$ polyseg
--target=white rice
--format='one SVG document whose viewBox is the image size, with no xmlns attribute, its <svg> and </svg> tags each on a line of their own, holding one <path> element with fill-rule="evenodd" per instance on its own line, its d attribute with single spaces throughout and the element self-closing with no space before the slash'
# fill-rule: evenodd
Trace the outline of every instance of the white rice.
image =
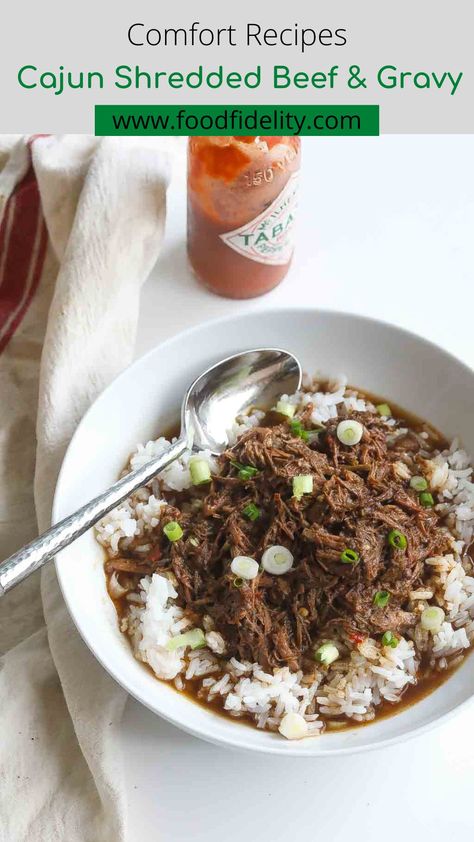
<svg viewBox="0 0 474 842">
<path fill-rule="evenodd" d="M 132 595 L 130 609 L 125 624 L 137 658 L 149 664 L 160 679 L 173 680 L 177 689 L 183 689 L 185 681 L 200 681 L 199 696 L 205 700 L 221 699 L 224 708 L 232 717 L 251 716 L 258 727 L 277 731 L 284 715 L 295 712 L 306 719 L 308 735 L 317 735 L 324 726 L 318 715 L 337 719 L 344 716 L 359 721 L 374 719 L 376 706 L 385 701 L 398 702 L 407 686 L 415 683 L 421 656 L 429 656 L 433 667 L 444 670 L 474 641 L 474 579 L 465 569 L 461 561 L 463 550 L 474 537 L 474 488 L 470 458 L 455 439 L 449 449 L 426 462 L 425 474 L 432 490 L 438 497 L 437 511 L 445 515 L 453 538 L 452 553 L 426 560 L 431 573 L 425 587 L 411 594 L 412 610 L 422 611 L 431 601 L 445 610 L 445 621 L 438 633 L 431 635 L 417 623 L 409 638 L 400 638 L 395 648 L 385 647 L 375 640 L 367 639 L 357 645 L 342 641 L 342 648 L 346 655 L 326 669 L 317 670 L 310 676 L 292 672 L 286 667 L 267 673 L 258 665 L 225 658 L 226 643 L 222 635 L 214 630 L 211 618 L 203 618 L 207 647 L 194 651 L 182 648 L 169 652 L 166 643 L 189 625 L 181 610 L 175 603 L 177 593 L 168 579 L 157 574 L 141 580 L 138 594 Z M 111 556 L 117 556 L 132 540 L 137 550 L 137 538 L 142 538 L 145 548 L 147 534 L 159 524 L 161 510 L 166 501 L 155 497 L 156 484 L 151 483 L 104 518 L 97 527 L 97 538 Z M 374 410 L 374 406 L 346 390 L 347 379 L 341 375 L 323 392 L 313 385 L 311 391 L 281 396 L 282 400 L 297 407 L 296 417 L 312 402 L 312 424 L 323 424 L 336 417 L 341 404 L 352 410 Z M 165 490 L 181 491 L 191 486 L 188 453 L 163 472 L 160 478 Z M 168 443 L 166 439 L 160 438 L 137 447 L 130 460 L 130 469 L 137 468 L 161 453 Z M 261 422 L 264 413 L 255 411 L 238 418 L 228 433 L 231 445 L 247 430 Z M 199 455 L 208 462 L 212 473 L 218 472 L 218 464 L 208 450 Z M 396 468 L 401 478 L 409 479 L 409 468 L 401 461 Z M 400 428 L 393 435 L 403 434 Z"/>
<path fill-rule="evenodd" d="M 192 455 L 197 455 L 187 451 L 183 456 L 169 465 L 160 475 L 160 479 L 163 483 L 164 489 L 169 490 L 181 491 L 191 486 L 191 480 L 189 468 L 189 461 Z M 138 444 L 135 452 L 130 459 L 130 468 L 133 470 L 141 467 L 164 452 L 170 443 L 166 438 L 161 437 L 155 441 L 150 441 L 145 445 Z M 218 464 L 217 460 L 208 449 L 199 452 L 199 458 L 207 462 L 212 474 L 218 473 Z"/>
<path fill-rule="evenodd" d="M 449 514 L 451 521 L 450 525 L 455 535 L 466 544 L 470 543 L 474 535 L 474 484 L 472 480 L 472 461 L 470 457 L 460 446 L 459 441 L 455 439 L 448 450 L 444 451 L 433 459 L 428 462 L 428 475 L 431 488 L 436 491 L 441 500 L 437 508 L 441 512 Z"/>
<path fill-rule="evenodd" d="M 173 679 L 184 670 L 185 664 L 183 657 L 184 653 L 184 647 L 171 652 L 166 648 L 167 642 L 173 637 L 181 633 L 190 623 L 184 618 L 182 609 L 173 603 L 178 595 L 170 581 L 161 575 L 143 578 L 140 584 L 143 607 L 134 606 L 130 607 L 130 617 L 135 626 L 133 637 L 135 653 L 138 658 L 151 666 L 156 675 L 164 679 Z"/>
</svg>

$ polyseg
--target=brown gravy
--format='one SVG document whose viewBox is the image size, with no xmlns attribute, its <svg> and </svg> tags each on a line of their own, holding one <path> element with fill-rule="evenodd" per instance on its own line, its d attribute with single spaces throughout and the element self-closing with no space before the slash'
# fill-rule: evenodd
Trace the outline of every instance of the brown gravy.
<svg viewBox="0 0 474 842">
<path fill-rule="evenodd" d="M 360 722 L 343 718 L 326 721 L 326 732 L 345 730 L 362 727 L 405 710 L 423 699 L 439 687 L 456 671 L 462 660 L 447 669 L 434 672 L 421 664 L 416 684 L 407 687 L 400 701 L 396 703 L 385 701 L 377 706 L 375 720 Z M 447 438 L 430 424 L 391 401 L 389 405 L 393 416 L 406 422 L 407 426 L 417 432 L 428 432 L 431 443 L 440 449 L 446 449 L 449 445 Z M 207 709 L 211 708 L 215 713 L 229 719 L 229 714 L 223 710 L 222 700 L 220 696 L 210 701 L 203 701 L 198 697 L 199 681 L 187 681 L 183 690 L 175 691 L 187 696 L 192 701 Z M 388 402 L 384 398 L 359 388 L 348 386 L 349 389 L 356 391 L 358 395 L 376 405 Z M 261 425 L 273 426 L 281 422 L 281 415 L 268 411 Z M 113 600 L 119 619 L 123 617 L 129 605 L 125 598 Z M 179 425 L 175 425 L 159 433 L 169 439 L 179 434 Z M 254 719 L 245 715 L 234 720 L 255 728 Z M 321 382 L 318 387 L 323 391 L 327 384 Z M 144 664 L 144 667 L 154 673 L 148 665 Z M 175 689 L 172 681 L 167 683 Z"/>
</svg>

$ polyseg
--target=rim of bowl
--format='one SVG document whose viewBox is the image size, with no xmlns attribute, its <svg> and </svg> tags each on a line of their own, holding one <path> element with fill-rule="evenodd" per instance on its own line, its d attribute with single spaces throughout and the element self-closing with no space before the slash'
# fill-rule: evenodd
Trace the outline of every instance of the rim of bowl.
<svg viewBox="0 0 474 842">
<path fill-rule="evenodd" d="M 82 639 L 95 658 L 112 678 L 131 696 L 145 707 L 168 722 L 193 736 L 211 743 L 243 751 L 301 757 L 325 757 L 349 755 L 386 748 L 422 735 L 452 719 L 458 713 L 474 703 L 474 692 L 466 699 L 439 716 L 434 716 L 422 725 L 409 727 L 405 733 L 372 742 L 364 742 L 358 745 L 335 748 L 318 748 L 319 741 L 329 735 L 313 740 L 314 746 L 304 751 L 298 749 L 299 742 L 282 741 L 282 743 L 255 745 L 245 739 L 245 728 L 239 738 L 212 735 L 212 728 L 198 729 L 159 709 L 143 699 L 138 688 L 132 690 L 116 670 L 107 664 L 97 653 L 75 615 L 72 601 L 67 598 L 59 561 L 56 557 L 54 563 L 62 595 L 71 618 Z M 453 354 L 430 340 L 396 324 L 380 319 L 346 311 L 297 306 L 293 307 L 274 307 L 263 310 L 256 309 L 205 321 L 187 328 L 167 338 L 130 363 L 102 390 L 85 413 L 76 428 L 65 452 L 55 487 L 52 510 L 52 524 L 58 523 L 62 487 L 69 457 L 75 439 L 79 432 L 87 423 L 88 417 L 96 403 L 101 400 L 127 376 L 130 369 L 160 351 L 180 337 L 184 340 L 194 333 L 217 325 L 244 320 L 253 315 L 270 317 L 287 313 L 341 318 L 379 326 L 392 330 L 424 344 L 433 350 L 444 355 L 471 375 L 474 375 L 474 369 L 462 361 Z M 371 722 L 363 730 L 370 729 Z M 189 704 L 196 704 L 190 699 Z"/>
</svg>

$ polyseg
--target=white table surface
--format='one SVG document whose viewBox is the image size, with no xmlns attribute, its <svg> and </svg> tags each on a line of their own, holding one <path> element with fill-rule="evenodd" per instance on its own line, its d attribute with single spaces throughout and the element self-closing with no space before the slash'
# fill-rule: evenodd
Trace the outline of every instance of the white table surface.
<svg viewBox="0 0 474 842">
<path fill-rule="evenodd" d="M 194 324 L 234 312 L 302 305 L 361 313 L 399 324 L 431 339 L 474 367 L 474 276 L 473 264 L 474 200 L 474 136 L 423 136 L 306 140 L 304 154 L 299 234 L 294 264 L 285 282 L 269 295 L 252 301 L 236 302 L 218 298 L 198 287 L 187 267 L 184 248 L 185 204 L 185 172 L 176 172 L 170 189 L 166 240 L 161 259 L 144 289 L 136 350 L 137 357 L 162 340 Z M 186 735 L 129 699 L 122 726 L 130 811 L 130 842 L 161 840 L 165 842 L 240 842 L 247 835 L 262 842 L 302 838 L 360 842 L 382 837 L 387 842 L 429 834 L 429 842 L 436 842 L 474 830 L 474 705 L 424 736 L 383 751 L 332 759 L 306 759 L 254 756 L 221 749 Z"/>
</svg>

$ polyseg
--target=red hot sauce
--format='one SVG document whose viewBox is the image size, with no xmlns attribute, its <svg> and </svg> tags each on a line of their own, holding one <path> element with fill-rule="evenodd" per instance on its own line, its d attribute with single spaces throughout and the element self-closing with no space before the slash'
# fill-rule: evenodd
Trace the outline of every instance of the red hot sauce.
<svg viewBox="0 0 474 842">
<path fill-rule="evenodd" d="M 187 224 L 188 254 L 191 265 L 199 280 L 215 293 L 231 298 L 251 298 L 269 291 L 285 277 L 292 258 L 294 225 L 297 202 L 300 159 L 300 138 L 287 136 L 257 137 L 227 137 L 191 137 L 188 146 L 188 211 Z"/>
</svg>

